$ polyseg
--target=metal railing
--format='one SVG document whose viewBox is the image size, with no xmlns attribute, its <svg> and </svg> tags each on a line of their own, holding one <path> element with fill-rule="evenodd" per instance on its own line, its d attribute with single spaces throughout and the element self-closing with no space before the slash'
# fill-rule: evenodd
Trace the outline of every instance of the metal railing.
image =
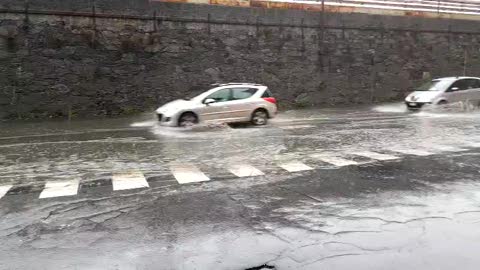
<svg viewBox="0 0 480 270">
<path fill-rule="evenodd" d="M 457 14 L 480 15 L 480 1 L 476 0 L 465 0 L 461 1 L 453 0 L 446 1 L 426 0 L 268 0 L 271 2 L 295 3 L 316 4 L 323 5 L 328 8 L 329 7 L 370 8 L 375 9 L 396 10 L 400 11 L 444 13 Z"/>
</svg>

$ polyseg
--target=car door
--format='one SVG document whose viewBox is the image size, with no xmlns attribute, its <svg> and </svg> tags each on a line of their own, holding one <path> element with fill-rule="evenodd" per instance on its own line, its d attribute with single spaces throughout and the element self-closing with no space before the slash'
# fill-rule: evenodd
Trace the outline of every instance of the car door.
<svg viewBox="0 0 480 270">
<path fill-rule="evenodd" d="M 468 89 L 466 91 L 466 99 L 471 101 L 474 103 L 472 104 L 477 104 L 480 99 L 480 81 L 479 79 L 471 78 L 473 79 L 469 79 Z"/>
<path fill-rule="evenodd" d="M 222 88 L 212 93 L 203 99 L 202 103 L 203 103 L 202 107 L 198 111 L 201 121 L 206 121 L 217 120 L 225 118 L 228 113 L 229 108 L 228 103 L 231 99 L 231 92 L 232 94 L 231 88 Z M 216 100 L 214 103 L 206 104 L 204 102 L 210 99 Z"/>
<path fill-rule="evenodd" d="M 246 121 L 250 120 L 251 115 L 250 115 L 253 110 L 255 106 L 255 102 L 252 100 L 252 96 L 259 90 L 257 88 L 245 87 L 239 87 L 237 88 L 232 88 L 232 99 L 228 102 L 229 112 L 228 118 L 235 121 Z"/>
<path fill-rule="evenodd" d="M 456 81 L 448 88 L 448 89 L 445 93 L 445 98 L 446 96 L 448 102 L 450 103 L 462 101 L 466 99 L 467 95 L 466 91 L 468 88 L 469 83 L 468 79 L 461 79 Z"/>
</svg>

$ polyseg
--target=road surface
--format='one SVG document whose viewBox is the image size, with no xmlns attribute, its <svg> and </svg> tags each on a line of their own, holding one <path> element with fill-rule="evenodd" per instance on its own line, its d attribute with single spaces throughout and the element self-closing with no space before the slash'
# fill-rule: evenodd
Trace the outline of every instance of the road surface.
<svg viewBox="0 0 480 270">
<path fill-rule="evenodd" d="M 286 111 L 265 127 L 215 127 L 199 126 L 189 130 L 159 127 L 150 115 L 117 119 L 8 123 L 0 123 L 0 269 L 460 269 L 478 269 L 480 262 L 477 252 L 480 248 L 480 181 L 480 112 L 434 112 L 406 113 L 401 104 L 371 107 Z"/>
</svg>

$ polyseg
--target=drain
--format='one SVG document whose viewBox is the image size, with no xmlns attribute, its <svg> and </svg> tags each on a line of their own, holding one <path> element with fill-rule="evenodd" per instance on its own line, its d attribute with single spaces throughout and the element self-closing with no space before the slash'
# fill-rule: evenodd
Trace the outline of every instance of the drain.
<svg viewBox="0 0 480 270">
<path fill-rule="evenodd" d="M 245 269 L 246 270 L 260 270 L 275 269 L 273 270 L 277 269 L 275 267 L 270 265 L 264 264 L 264 265 L 252 267 Z"/>
</svg>

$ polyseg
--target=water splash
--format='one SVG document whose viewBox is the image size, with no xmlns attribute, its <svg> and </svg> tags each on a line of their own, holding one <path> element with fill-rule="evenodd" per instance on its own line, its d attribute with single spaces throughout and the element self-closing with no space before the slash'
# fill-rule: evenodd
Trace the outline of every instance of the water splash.
<svg viewBox="0 0 480 270">
<path fill-rule="evenodd" d="M 373 110 L 377 112 L 390 113 L 403 113 L 408 112 L 408 109 L 407 109 L 405 104 L 401 103 L 394 103 L 390 104 L 384 104 L 373 107 Z"/>
</svg>

